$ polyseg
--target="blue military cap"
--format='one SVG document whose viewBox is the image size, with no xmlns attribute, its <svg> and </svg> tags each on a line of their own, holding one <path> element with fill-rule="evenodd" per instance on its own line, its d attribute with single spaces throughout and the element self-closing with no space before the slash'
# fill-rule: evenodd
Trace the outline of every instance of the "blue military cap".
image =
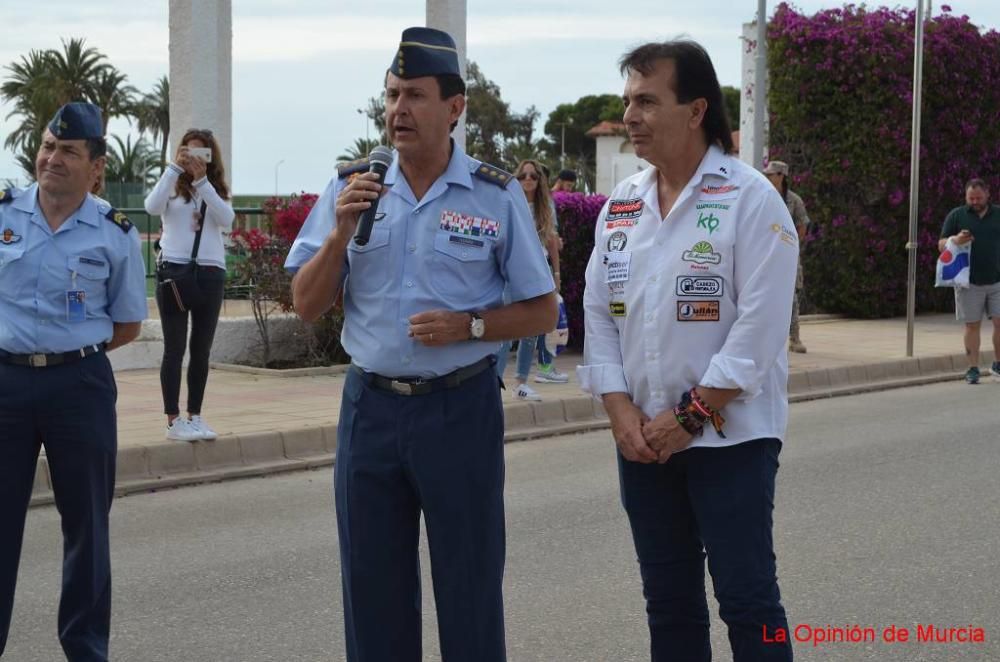
<svg viewBox="0 0 1000 662">
<path fill-rule="evenodd" d="M 48 128 L 52 135 L 61 140 L 83 140 L 93 138 L 102 138 L 104 134 L 101 110 L 98 106 L 85 102 L 72 102 L 64 105 L 57 111 L 49 123 Z"/>
<path fill-rule="evenodd" d="M 406 79 L 447 74 L 461 75 L 456 44 L 453 38 L 446 32 L 432 28 L 412 27 L 403 31 L 399 47 L 389 71 L 400 78 Z"/>
</svg>

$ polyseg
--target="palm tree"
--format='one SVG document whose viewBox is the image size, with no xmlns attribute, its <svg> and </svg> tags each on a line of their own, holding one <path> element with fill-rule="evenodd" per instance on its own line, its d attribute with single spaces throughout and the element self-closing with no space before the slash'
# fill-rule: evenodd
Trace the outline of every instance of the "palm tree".
<svg viewBox="0 0 1000 662">
<path fill-rule="evenodd" d="M 86 100 L 96 103 L 95 94 L 95 82 L 101 72 L 113 67 L 105 61 L 106 57 L 94 48 L 85 48 L 85 39 L 71 39 L 67 42 L 63 39 L 63 52 L 53 49 L 48 51 L 50 59 L 49 67 L 53 89 L 59 105 L 73 101 Z"/>
<path fill-rule="evenodd" d="M 33 176 L 34 168 L 34 157 L 40 142 L 39 138 L 45 124 L 58 107 L 50 85 L 49 55 L 47 51 L 32 50 L 18 62 L 15 62 L 5 67 L 11 74 L 0 86 L 0 96 L 3 100 L 14 104 L 13 110 L 7 115 L 7 119 L 19 115 L 22 119 L 21 124 L 8 134 L 4 142 L 4 147 L 17 152 L 16 159 L 29 175 Z"/>
<path fill-rule="evenodd" d="M 345 153 L 338 156 L 337 159 L 338 162 L 348 162 L 364 158 L 368 156 L 372 149 L 380 144 L 377 139 L 373 139 L 357 138 L 352 146 L 348 148 Z"/>
<path fill-rule="evenodd" d="M 110 66 L 99 71 L 91 81 L 92 89 L 90 100 L 102 109 L 103 129 L 106 134 L 109 121 L 112 117 L 131 117 L 135 106 L 135 98 L 139 93 L 133 86 L 126 84 L 127 76 L 113 67 Z"/>
<path fill-rule="evenodd" d="M 63 50 L 30 51 L 28 55 L 5 67 L 11 73 L 0 86 L 0 97 L 14 105 L 8 117 L 19 116 L 22 122 L 7 136 L 4 146 L 17 151 L 16 160 L 30 177 L 34 178 L 34 161 L 41 135 L 47 123 L 61 105 L 71 101 L 89 101 L 101 107 L 104 115 L 104 129 L 110 117 L 130 115 L 136 90 L 126 84 L 126 76 L 113 67 L 97 49 L 85 47 L 84 39 L 63 40 Z"/>
<path fill-rule="evenodd" d="M 128 183 L 141 183 L 146 186 L 153 185 L 157 179 L 153 171 L 157 165 L 156 153 L 141 135 L 133 144 L 131 140 L 131 135 L 127 135 L 124 142 L 116 135 L 112 135 L 109 144 L 107 164 L 105 170 L 105 178 L 107 182 Z"/>
<path fill-rule="evenodd" d="M 149 132 L 153 138 L 154 144 L 159 143 L 160 147 L 160 163 L 161 173 L 166 164 L 168 141 L 170 128 L 169 97 L 169 79 L 164 74 L 154 85 L 152 92 L 144 95 L 135 105 L 133 112 L 138 121 L 138 128 L 140 132 Z"/>
</svg>

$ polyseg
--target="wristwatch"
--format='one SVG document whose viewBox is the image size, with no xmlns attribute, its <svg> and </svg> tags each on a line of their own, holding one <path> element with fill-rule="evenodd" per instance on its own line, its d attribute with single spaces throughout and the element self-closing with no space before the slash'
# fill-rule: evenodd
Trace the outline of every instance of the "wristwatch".
<svg viewBox="0 0 1000 662">
<path fill-rule="evenodd" d="M 469 328 L 469 340 L 481 340 L 485 332 L 485 321 L 476 311 L 468 311 L 468 314 L 471 316 Z"/>
</svg>

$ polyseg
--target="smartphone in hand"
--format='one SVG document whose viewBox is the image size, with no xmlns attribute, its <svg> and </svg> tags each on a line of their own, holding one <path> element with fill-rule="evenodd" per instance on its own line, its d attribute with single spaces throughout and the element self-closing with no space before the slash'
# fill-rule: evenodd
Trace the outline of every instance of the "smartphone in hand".
<svg viewBox="0 0 1000 662">
<path fill-rule="evenodd" d="M 190 156 L 199 158 L 206 164 L 212 162 L 212 152 L 211 148 L 205 147 L 188 147 L 187 151 Z"/>
</svg>

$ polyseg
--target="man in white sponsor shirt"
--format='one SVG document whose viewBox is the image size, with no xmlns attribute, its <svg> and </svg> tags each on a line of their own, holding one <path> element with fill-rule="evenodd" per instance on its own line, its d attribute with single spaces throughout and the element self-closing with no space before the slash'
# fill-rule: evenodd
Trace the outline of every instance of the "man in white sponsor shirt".
<svg viewBox="0 0 1000 662">
<path fill-rule="evenodd" d="M 594 250 L 587 268 L 584 302 L 586 325 L 585 364 L 577 370 L 582 388 L 604 402 L 618 448 L 622 497 L 638 555 L 646 600 L 653 660 L 711 660 L 704 578 L 706 552 L 722 619 L 727 623 L 735 662 L 791 660 L 791 647 L 772 634 L 788 628 L 780 600 L 772 540 L 772 514 L 777 460 L 787 423 L 787 363 L 785 348 L 798 256 L 798 237 L 784 202 L 763 175 L 728 155 L 733 145 L 718 82 L 708 54 L 694 41 L 645 44 L 622 57 L 621 70 L 626 76 L 624 121 L 636 153 L 654 166 L 618 184 L 598 219 Z"/>
</svg>

